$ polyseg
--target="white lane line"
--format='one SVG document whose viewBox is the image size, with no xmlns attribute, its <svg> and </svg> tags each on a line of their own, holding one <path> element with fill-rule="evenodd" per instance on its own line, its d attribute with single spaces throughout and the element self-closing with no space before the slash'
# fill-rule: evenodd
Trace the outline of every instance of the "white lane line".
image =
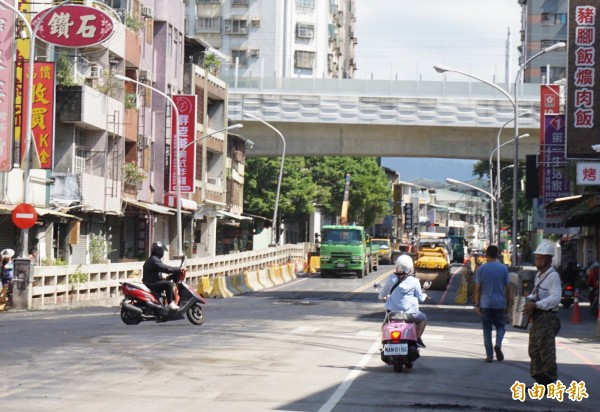
<svg viewBox="0 0 600 412">
<path fill-rule="evenodd" d="M 328 400 L 319 410 L 319 412 L 331 412 L 333 409 L 341 399 L 353 382 L 360 374 L 367 363 L 368 363 L 372 356 L 377 350 L 381 344 L 379 339 L 377 339 L 369 350 L 355 367 L 338 387 Z"/>
</svg>

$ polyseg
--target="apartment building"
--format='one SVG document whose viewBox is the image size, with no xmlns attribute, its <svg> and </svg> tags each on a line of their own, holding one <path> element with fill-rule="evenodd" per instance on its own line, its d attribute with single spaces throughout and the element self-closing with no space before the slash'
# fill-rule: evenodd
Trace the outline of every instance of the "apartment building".
<svg viewBox="0 0 600 412">
<path fill-rule="evenodd" d="M 187 34 L 205 42 L 218 51 L 223 60 L 221 72 L 226 77 L 254 77 L 353 78 L 355 69 L 354 50 L 357 40 L 354 29 L 356 0 L 188 0 L 186 9 L 187 25 Z"/>
<path fill-rule="evenodd" d="M 568 30 L 567 24 L 568 0 L 517 0 L 522 8 L 522 16 L 520 36 L 521 43 L 518 47 L 520 53 L 519 64 L 523 64 L 528 59 L 543 49 L 559 42 L 567 42 Z M 529 83 L 552 83 L 558 80 L 566 78 L 567 58 L 566 48 L 550 53 L 543 54 L 528 64 L 523 73 L 523 81 Z"/>
<path fill-rule="evenodd" d="M 183 246 L 187 256 L 211 256 L 217 253 L 217 234 L 219 226 L 249 219 L 242 216 L 243 168 L 246 146 L 245 138 L 217 131 L 227 127 L 227 86 L 223 81 L 194 64 L 191 56 L 203 52 L 205 46 L 186 37 L 184 32 L 185 4 L 180 1 L 144 0 L 108 0 L 93 3 L 112 17 L 114 33 L 107 42 L 89 47 L 62 48 L 38 41 L 36 52 L 37 60 L 56 62 L 56 89 L 54 161 L 52 170 L 31 169 L 32 202 L 38 209 L 39 221 L 30 231 L 28 247 L 37 246 L 40 252 L 40 261 L 61 259 L 71 264 L 96 263 L 98 251 L 102 259 L 114 261 L 145 258 L 153 241 L 160 240 L 170 245 L 170 255 L 177 253 L 177 195 L 169 190 L 169 173 L 174 143 L 172 107 L 159 91 L 169 96 L 181 94 L 196 95 L 197 104 L 195 181 L 193 193 L 183 193 L 181 197 Z M 0 173 L 0 247 L 25 248 L 19 242 L 20 234 L 10 220 L 10 210 L 23 201 L 23 171 L 15 154 L 15 167 L 9 173 Z M 32 16 L 49 7 L 51 0 L 30 6 Z M 132 81 L 124 81 L 115 75 L 124 76 Z M 228 143 L 235 148 L 235 152 L 229 150 Z"/>
</svg>

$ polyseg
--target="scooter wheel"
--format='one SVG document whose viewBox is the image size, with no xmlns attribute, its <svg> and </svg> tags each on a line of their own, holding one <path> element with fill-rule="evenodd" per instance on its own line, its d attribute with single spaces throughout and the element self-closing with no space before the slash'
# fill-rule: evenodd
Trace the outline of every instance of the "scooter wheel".
<svg viewBox="0 0 600 412">
<path fill-rule="evenodd" d="M 410 362 L 405 363 L 406 368 L 411 369 L 413 366 L 413 362 L 409 361 Z"/>
<path fill-rule="evenodd" d="M 393 364 L 394 372 L 397 373 L 401 373 L 404 365 L 401 359 L 396 357 L 396 358 L 393 359 Z"/>
<path fill-rule="evenodd" d="M 571 307 L 571 303 L 563 303 L 563 308 L 565 309 L 569 309 Z"/>
<path fill-rule="evenodd" d="M 127 325 L 136 325 L 140 323 L 142 319 L 138 316 L 122 308 L 121 313 L 121 318 L 123 322 Z"/>
<path fill-rule="evenodd" d="M 197 302 L 189 308 L 186 313 L 188 319 L 192 324 L 197 325 L 201 325 L 205 322 L 205 318 L 203 312 L 202 306 L 198 303 Z"/>
</svg>

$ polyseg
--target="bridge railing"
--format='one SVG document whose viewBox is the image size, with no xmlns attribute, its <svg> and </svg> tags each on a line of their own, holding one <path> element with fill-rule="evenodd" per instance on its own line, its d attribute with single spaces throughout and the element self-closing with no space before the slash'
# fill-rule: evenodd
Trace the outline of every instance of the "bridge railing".
<svg viewBox="0 0 600 412">
<path fill-rule="evenodd" d="M 70 307 L 116 305 L 122 297 L 119 290 L 120 282 L 134 280 L 141 281 L 143 262 L 127 262 L 89 265 L 47 266 L 38 266 L 34 267 L 33 282 L 30 287 L 27 305 L 27 309 L 52 309 L 60 307 Z M 295 261 L 304 261 L 310 244 L 292 244 L 254 251 L 250 251 L 212 257 L 194 258 L 186 260 L 187 282 L 197 288 L 202 277 L 229 276 Z M 180 261 L 165 262 L 172 266 L 180 266 Z"/>
<path fill-rule="evenodd" d="M 334 95 L 392 96 L 437 97 L 447 97 L 451 98 L 464 97 L 500 99 L 507 99 L 504 95 L 487 84 L 477 81 L 421 81 L 387 80 L 341 79 L 295 78 L 260 77 L 249 76 L 236 78 L 224 75 L 223 79 L 228 83 L 230 92 L 261 91 L 259 90 L 279 91 L 289 94 L 314 93 Z M 540 99 L 540 84 L 525 83 L 518 86 L 519 99 L 530 100 Z M 498 82 L 498 85 L 512 95 L 513 86 Z"/>
</svg>

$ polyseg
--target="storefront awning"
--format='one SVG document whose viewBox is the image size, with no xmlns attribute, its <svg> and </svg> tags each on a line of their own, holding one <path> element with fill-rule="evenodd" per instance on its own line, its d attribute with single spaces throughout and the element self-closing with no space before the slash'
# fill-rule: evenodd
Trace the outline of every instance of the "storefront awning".
<svg viewBox="0 0 600 412">
<path fill-rule="evenodd" d="M 253 220 L 252 218 L 240 215 L 235 214 L 222 210 L 218 210 L 217 213 L 218 216 L 223 217 L 231 218 L 233 219 L 242 221 L 243 220 Z"/>
<path fill-rule="evenodd" d="M 34 207 L 39 216 L 42 216 L 49 215 L 67 218 L 72 219 L 74 219 L 82 221 L 83 219 L 76 216 L 65 213 L 50 209 Z"/>
<path fill-rule="evenodd" d="M 140 202 L 131 200 L 124 200 L 125 203 L 129 205 L 155 213 L 166 215 L 174 215 L 170 208 L 154 204 L 144 202 Z"/>
</svg>

